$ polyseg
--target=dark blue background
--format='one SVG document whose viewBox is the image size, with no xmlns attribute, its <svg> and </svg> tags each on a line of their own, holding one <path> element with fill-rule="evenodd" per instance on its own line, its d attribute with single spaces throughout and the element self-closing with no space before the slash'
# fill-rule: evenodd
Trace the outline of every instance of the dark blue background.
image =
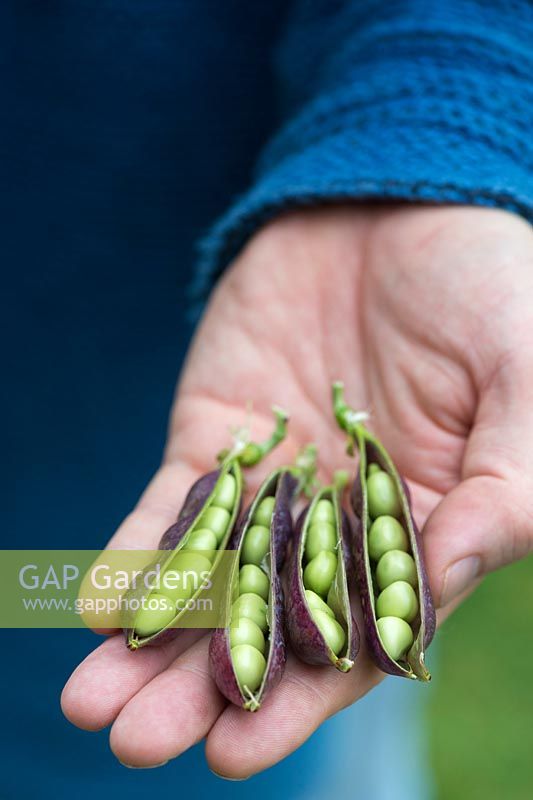
<svg viewBox="0 0 533 800">
<path fill-rule="evenodd" d="M 195 240 L 246 183 L 256 152 L 275 120 L 268 49 L 279 25 L 282 2 L 139 0 L 37 0 L 0 3 L 0 180 L 3 381 L 2 548 L 101 548 L 133 504 L 158 464 L 175 380 L 191 333 L 186 288 L 192 275 Z M 144 796 L 148 788 L 196 785 L 195 797 L 207 797 L 214 787 L 221 798 L 237 787 L 210 776 L 198 748 L 164 770 L 143 773 L 124 770 L 108 750 L 107 735 L 79 732 L 61 717 L 58 694 L 71 670 L 97 643 L 93 634 L 73 631 L 2 631 L 1 675 L 3 695 L 0 798 Z"/>
</svg>

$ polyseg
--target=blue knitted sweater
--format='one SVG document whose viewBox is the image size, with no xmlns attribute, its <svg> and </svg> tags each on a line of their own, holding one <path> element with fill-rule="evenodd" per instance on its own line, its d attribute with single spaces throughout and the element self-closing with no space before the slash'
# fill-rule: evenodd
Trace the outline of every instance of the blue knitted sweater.
<svg viewBox="0 0 533 800">
<path fill-rule="evenodd" d="M 525 0 L 320 0 L 295 1 L 276 55 L 280 128 L 261 156 L 250 188 L 218 222 L 203 242 L 195 289 L 203 290 L 234 256 L 259 225 L 286 208 L 347 199 L 371 200 L 381 198 L 418 202 L 461 203 L 501 207 L 533 218 L 533 3 Z"/>
</svg>

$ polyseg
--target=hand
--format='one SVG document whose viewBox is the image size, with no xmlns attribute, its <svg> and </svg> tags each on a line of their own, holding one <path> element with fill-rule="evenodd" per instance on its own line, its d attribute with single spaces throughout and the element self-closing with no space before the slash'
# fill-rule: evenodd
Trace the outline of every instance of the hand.
<svg viewBox="0 0 533 800">
<path fill-rule="evenodd" d="M 188 487 L 198 475 L 212 468 L 214 454 L 227 443 L 227 424 L 240 424 L 247 401 L 254 402 L 253 435 L 265 435 L 271 426 L 269 407 L 275 402 L 292 411 L 289 438 L 263 466 L 248 473 L 252 490 L 272 463 L 288 463 L 303 443 L 318 443 L 323 479 L 345 463 L 343 436 L 336 428 L 331 410 L 330 384 L 343 378 L 349 402 L 372 413 L 371 423 L 412 488 L 416 521 L 424 524 L 425 553 L 436 604 L 445 608 L 488 571 L 527 554 L 533 544 L 533 236 L 527 224 L 504 212 L 467 208 L 361 208 L 356 206 L 296 213 L 275 221 L 257 234 L 223 278 L 213 296 L 194 341 L 178 391 L 164 463 L 134 510 L 111 540 L 113 548 L 155 547 L 163 531 L 174 519 Z M 328 717 L 360 697 L 383 677 L 362 652 L 352 672 L 344 676 L 331 668 L 309 667 L 290 657 L 282 682 L 255 716 L 225 703 L 208 674 L 207 639 L 186 631 L 181 639 L 163 647 L 127 652 L 121 635 L 108 639 L 79 666 L 63 691 L 64 714 L 75 724 L 92 731 L 112 724 L 110 745 L 121 762 L 142 767 L 172 759 L 205 737 L 209 767 L 227 777 L 244 777 L 265 769 L 293 751 Z"/>
</svg>

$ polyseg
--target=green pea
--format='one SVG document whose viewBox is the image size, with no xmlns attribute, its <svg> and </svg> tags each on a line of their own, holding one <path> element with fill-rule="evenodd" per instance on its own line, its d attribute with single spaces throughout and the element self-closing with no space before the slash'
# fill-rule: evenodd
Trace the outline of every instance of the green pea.
<svg viewBox="0 0 533 800">
<path fill-rule="evenodd" d="M 401 524 L 392 516 L 385 515 L 377 518 L 371 526 L 368 537 L 368 545 L 369 555 L 371 559 L 378 561 L 384 553 L 390 550 L 398 550 L 407 551 L 409 547 L 409 543 L 407 534 Z"/>
<path fill-rule="evenodd" d="M 186 601 L 189 600 L 194 593 L 194 582 L 190 577 L 187 581 L 183 573 L 173 571 L 171 575 L 167 573 L 162 577 L 160 593 L 166 596 L 172 601 L 177 613 L 185 608 Z"/>
<path fill-rule="evenodd" d="M 378 617 L 396 616 L 403 619 L 407 622 L 412 622 L 417 615 L 419 607 L 417 596 L 412 586 L 408 583 L 404 581 L 398 581 L 391 584 L 382 591 L 377 600 L 376 608 Z"/>
<path fill-rule="evenodd" d="M 187 541 L 183 547 L 184 550 L 205 551 L 209 553 L 207 556 L 211 561 L 214 558 L 217 547 L 217 539 L 213 531 L 206 528 L 199 528 L 190 532 Z"/>
<path fill-rule="evenodd" d="M 246 593 L 239 596 L 232 606 L 232 621 L 237 620 L 241 617 L 245 617 L 254 621 L 264 633 L 268 629 L 267 617 L 267 605 L 263 598 L 256 594 L 252 593 Z"/>
<path fill-rule="evenodd" d="M 381 641 L 385 650 L 392 659 L 396 660 L 400 659 L 413 644 L 414 638 L 412 630 L 408 623 L 398 617 L 392 616 L 388 616 L 377 619 L 377 626 Z"/>
<path fill-rule="evenodd" d="M 211 501 L 214 506 L 221 507 L 229 511 L 233 509 L 235 501 L 237 484 L 234 476 L 228 473 L 218 482 L 212 501 Z"/>
<path fill-rule="evenodd" d="M 212 566 L 210 560 L 206 556 L 199 552 L 180 550 L 173 558 L 162 579 L 162 582 L 170 581 L 170 577 L 166 574 L 170 571 L 175 571 L 181 574 L 182 578 L 181 582 L 183 586 L 190 587 L 192 594 L 205 584 L 206 579 L 211 570 Z"/>
<path fill-rule="evenodd" d="M 318 501 L 313 511 L 312 522 L 327 522 L 333 525 L 335 524 L 335 516 L 333 504 L 329 499 L 323 499 Z"/>
<path fill-rule="evenodd" d="M 379 472 L 382 471 L 380 466 L 376 463 L 370 463 L 367 468 L 367 478 L 371 475 Z"/>
<path fill-rule="evenodd" d="M 261 684 L 266 667 L 266 661 L 262 653 L 254 647 L 248 644 L 240 644 L 231 649 L 231 654 L 234 671 L 240 687 L 246 687 L 249 691 L 254 692 Z"/>
<path fill-rule="evenodd" d="M 229 633 L 231 648 L 241 644 L 247 644 L 252 646 L 264 654 L 266 645 L 264 635 L 261 629 L 253 620 L 246 617 L 241 617 L 231 623 Z"/>
<path fill-rule="evenodd" d="M 226 509 L 216 506 L 210 506 L 203 513 L 199 522 L 198 528 L 204 529 L 207 528 L 211 530 L 215 534 L 217 541 L 217 546 L 220 544 L 227 530 L 230 519 L 230 514 Z"/>
<path fill-rule="evenodd" d="M 269 528 L 275 504 L 275 497 L 270 496 L 264 498 L 259 504 L 255 511 L 253 518 L 254 524 Z"/>
<path fill-rule="evenodd" d="M 383 555 L 378 563 L 376 571 L 376 577 L 379 588 L 382 590 L 394 582 L 399 581 L 406 581 L 416 588 L 417 586 L 417 579 L 416 566 L 413 557 L 408 553 L 398 550 L 390 550 Z"/>
<path fill-rule="evenodd" d="M 135 630 L 138 635 L 142 637 L 149 636 L 163 629 L 173 620 L 176 615 L 176 610 L 171 600 L 163 594 L 153 592 L 145 598 L 143 603 L 144 607 L 140 609 L 135 619 Z"/>
<path fill-rule="evenodd" d="M 344 646 L 346 638 L 345 632 L 337 620 L 319 609 L 312 610 L 312 617 L 322 634 L 327 644 L 337 656 Z"/>
<path fill-rule="evenodd" d="M 402 512 L 399 494 L 392 478 L 388 473 L 382 471 L 373 473 L 367 480 L 368 508 L 370 516 L 374 519 L 383 515 L 389 515 L 399 519 Z"/>
<path fill-rule="evenodd" d="M 259 566 L 265 557 L 269 550 L 270 544 L 270 532 L 268 528 L 260 525 L 253 525 L 248 530 L 245 536 L 241 553 L 241 564 L 254 564 Z"/>
<path fill-rule="evenodd" d="M 263 570 L 254 564 L 247 564 L 241 567 L 239 574 L 239 594 L 252 593 L 260 596 L 266 601 L 268 598 L 270 586 L 269 578 Z"/>
<path fill-rule="evenodd" d="M 336 547 L 337 541 L 335 529 L 330 523 L 320 521 L 311 524 L 307 532 L 305 547 L 305 556 L 308 561 L 314 558 L 320 551 L 325 550 L 334 551 Z"/>
<path fill-rule="evenodd" d="M 324 602 L 324 601 L 320 596 L 310 589 L 306 589 L 305 593 L 308 605 L 312 613 L 315 610 L 319 610 L 323 612 L 329 616 L 334 618 L 335 614 L 328 604 Z"/>
<path fill-rule="evenodd" d="M 335 581 L 332 581 L 331 585 L 326 598 L 326 602 L 329 608 L 333 609 L 333 614 L 335 617 L 335 610 L 338 604 L 335 596 L 336 592 Z"/>
<path fill-rule="evenodd" d="M 327 595 L 328 590 L 335 575 L 337 567 L 337 556 L 329 551 L 322 551 L 305 566 L 303 577 L 304 586 L 322 596 Z"/>
</svg>

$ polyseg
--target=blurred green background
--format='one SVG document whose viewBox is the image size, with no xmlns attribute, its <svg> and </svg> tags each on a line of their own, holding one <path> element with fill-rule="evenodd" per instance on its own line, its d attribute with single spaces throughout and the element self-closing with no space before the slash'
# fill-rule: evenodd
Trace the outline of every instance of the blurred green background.
<svg viewBox="0 0 533 800">
<path fill-rule="evenodd" d="M 523 561 L 489 576 L 470 598 L 443 625 L 439 635 L 438 659 L 434 667 L 429 706 L 430 752 L 436 779 L 438 800 L 458 800 L 478 798 L 489 800 L 531 800 L 533 794 L 533 556 Z"/>
</svg>

